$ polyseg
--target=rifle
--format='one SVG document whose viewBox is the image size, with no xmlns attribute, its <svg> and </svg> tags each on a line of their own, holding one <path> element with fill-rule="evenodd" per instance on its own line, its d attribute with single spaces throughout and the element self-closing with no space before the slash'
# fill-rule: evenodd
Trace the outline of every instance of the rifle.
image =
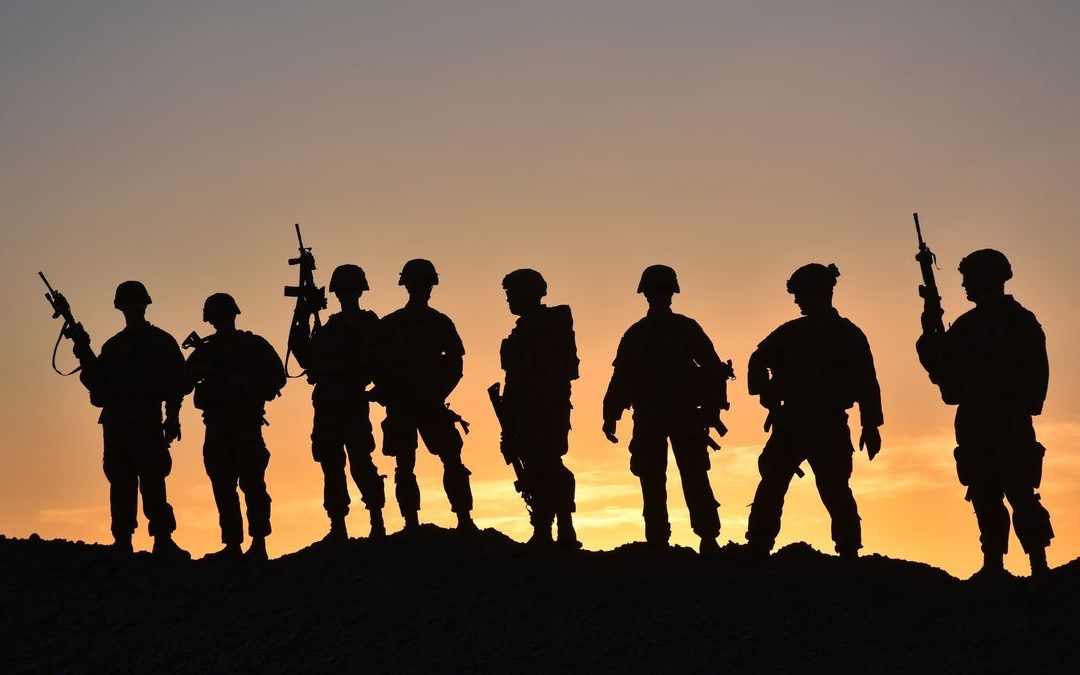
<svg viewBox="0 0 1080 675">
<path fill-rule="evenodd" d="M 197 349 L 203 346 L 207 342 L 193 330 L 184 340 L 180 346 L 184 349 Z"/>
<path fill-rule="evenodd" d="M 505 409 L 499 383 L 495 383 L 487 389 L 488 396 L 501 427 L 500 450 L 506 463 L 512 466 L 515 474 L 514 488 L 521 495 L 529 513 L 533 512 L 534 497 L 527 483 L 525 467 L 521 459 L 513 453 L 508 435 L 508 415 Z"/>
<path fill-rule="evenodd" d="M 39 271 L 38 274 L 48 290 L 45 295 L 53 311 L 53 318 L 63 318 L 63 323 L 52 352 L 51 364 L 54 371 L 62 376 L 70 376 L 82 369 L 82 360 L 92 355 L 89 336 L 80 323 L 75 320 L 71 311 L 70 306 L 63 294 L 53 288 L 43 273 Z M 58 348 L 61 340 L 66 337 L 71 339 L 74 346 L 73 351 L 80 362 L 79 366 L 69 372 L 65 373 L 59 370 L 56 365 L 56 357 Z"/>
<path fill-rule="evenodd" d="M 297 298 L 290 330 L 290 340 L 294 329 L 303 326 L 306 335 L 308 316 L 314 316 L 314 329 L 321 327 L 320 311 L 327 308 L 326 288 L 316 286 L 313 273 L 316 268 L 316 263 L 310 246 L 305 248 L 299 224 L 294 224 L 299 252 L 297 257 L 288 259 L 288 266 L 299 266 L 299 277 L 297 286 L 285 286 L 283 296 Z M 286 374 L 291 378 L 302 377 L 306 371 L 294 376 L 288 374 L 288 363 L 291 356 L 291 347 L 288 346 L 285 361 Z"/>
<path fill-rule="evenodd" d="M 718 451 L 722 448 L 711 436 L 710 431 L 715 430 L 720 437 L 724 437 L 728 432 L 728 427 L 720 420 L 720 410 L 727 410 L 731 407 L 727 394 L 727 381 L 737 379 L 731 360 L 721 363 L 721 402 L 714 415 L 704 420 L 704 431 L 706 443 L 711 450 Z"/>
<path fill-rule="evenodd" d="M 936 257 L 924 241 L 922 236 L 918 213 L 913 213 L 918 242 L 918 251 L 915 258 L 919 264 L 923 283 L 919 287 L 919 294 L 923 299 L 923 311 L 921 317 L 923 333 L 927 335 L 942 335 L 945 330 L 942 318 L 944 313 L 933 269 L 936 265 Z"/>
</svg>

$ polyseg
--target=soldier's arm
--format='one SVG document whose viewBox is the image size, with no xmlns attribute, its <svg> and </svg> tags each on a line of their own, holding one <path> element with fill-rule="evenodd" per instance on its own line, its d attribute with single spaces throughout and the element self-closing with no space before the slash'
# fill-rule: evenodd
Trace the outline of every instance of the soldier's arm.
<svg viewBox="0 0 1080 675">
<path fill-rule="evenodd" d="M 103 407 L 103 400 L 100 394 L 106 383 L 107 378 L 110 348 L 110 342 L 106 341 L 102 348 L 100 355 L 81 363 L 82 367 L 79 373 L 80 381 L 90 394 L 91 403 L 97 407 Z"/>
<path fill-rule="evenodd" d="M 774 333 L 761 342 L 751 355 L 748 361 L 747 387 L 750 395 L 759 397 L 759 401 L 762 406 L 771 409 L 780 404 L 780 395 L 770 374 L 771 369 L 775 361 Z"/>
<path fill-rule="evenodd" d="M 727 404 L 726 384 L 730 372 L 727 365 L 719 357 L 711 340 L 698 323 L 691 320 L 691 341 L 692 357 L 700 368 L 704 387 L 702 394 L 702 402 L 707 410 L 719 410 L 725 408 Z"/>
<path fill-rule="evenodd" d="M 308 315 L 301 318 L 294 319 L 288 338 L 288 348 L 301 368 L 308 368 L 309 360 L 316 337 L 316 332 L 311 329 L 311 317 Z"/>
<path fill-rule="evenodd" d="M 266 401 L 277 397 L 288 382 L 282 360 L 272 345 L 264 337 L 256 336 L 256 346 L 258 354 L 260 393 Z"/>
<path fill-rule="evenodd" d="M 448 329 L 447 334 L 447 341 L 443 349 L 443 353 L 441 357 L 442 389 L 443 396 L 449 396 L 463 377 L 463 358 L 465 351 L 462 341 L 452 321 L 447 318 Z"/>
<path fill-rule="evenodd" d="M 162 336 L 162 353 L 161 374 L 164 387 L 164 400 L 166 417 L 170 419 L 177 419 L 184 396 L 191 390 L 187 388 L 187 373 L 184 356 L 175 339 L 163 331 Z"/>
<path fill-rule="evenodd" d="M 875 366 L 868 340 L 863 332 L 856 327 L 853 333 L 854 343 L 853 354 L 853 381 L 855 385 L 855 398 L 859 405 L 861 425 L 863 429 L 880 427 L 884 422 L 881 401 L 880 386 L 877 379 Z"/>
<path fill-rule="evenodd" d="M 631 407 L 629 386 L 628 361 L 627 355 L 629 330 L 621 341 L 613 365 L 613 373 L 603 400 L 603 417 L 605 423 L 618 421 L 622 416 L 623 412 Z"/>
<path fill-rule="evenodd" d="M 1019 359 L 1017 370 L 1019 381 L 1015 390 L 1021 398 L 1021 402 L 1027 412 L 1033 416 L 1041 414 L 1048 388 L 1049 378 L 1049 365 L 1044 331 L 1035 319 L 1031 316 L 1030 321 L 1021 334 L 1018 347 Z"/>
</svg>

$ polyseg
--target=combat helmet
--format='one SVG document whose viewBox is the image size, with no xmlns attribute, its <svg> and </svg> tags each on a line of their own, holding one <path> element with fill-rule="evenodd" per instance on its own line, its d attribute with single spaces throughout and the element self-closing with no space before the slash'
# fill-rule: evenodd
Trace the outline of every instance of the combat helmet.
<svg viewBox="0 0 1080 675">
<path fill-rule="evenodd" d="M 1006 256 L 999 251 L 992 249 L 980 249 L 969 254 L 960 261 L 958 268 L 962 275 L 974 277 L 995 283 L 1004 283 L 1013 277 L 1011 265 Z"/>
<path fill-rule="evenodd" d="M 792 294 L 803 292 L 830 291 L 835 287 L 840 272 L 837 266 L 831 263 L 827 266 L 819 263 L 810 263 L 800 267 L 793 272 L 786 284 L 787 291 Z"/>
<path fill-rule="evenodd" d="M 679 293 L 680 289 L 675 269 L 665 265 L 657 264 L 648 267 L 643 271 L 637 289 L 638 294 L 651 292 L 672 293 Z"/>
<path fill-rule="evenodd" d="M 129 280 L 119 284 L 116 289 L 114 299 L 114 308 L 121 309 L 132 306 L 145 306 L 153 303 L 145 286 L 140 281 Z"/>
<path fill-rule="evenodd" d="M 353 264 L 342 264 L 333 271 L 329 284 L 329 291 L 333 293 L 341 291 L 351 290 L 363 292 L 369 290 L 369 286 L 365 273 L 361 267 Z"/>
<path fill-rule="evenodd" d="M 503 278 L 502 287 L 508 291 L 518 291 L 538 297 L 544 297 L 547 292 L 547 283 L 543 276 L 537 271 L 532 269 L 525 268 L 512 271 Z"/>
<path fill-rule="evenodd" d="M 211 322 L 220 318 L 234 317 L 241 313 L 240 309 L 232 296 L 226 293 L 216 293 L 211 295 L 205 300 L 203 310 L 203 321 L 207 322 Z"/>
<path fill-rule="evenodd" d="M 405 263 L 400 273 L 398 285 L 404 286 L 412 284 L 423 284 L 438 285 L 439 278 L 433 263 L 425 259 L 413 259 Z"/>
</svg>

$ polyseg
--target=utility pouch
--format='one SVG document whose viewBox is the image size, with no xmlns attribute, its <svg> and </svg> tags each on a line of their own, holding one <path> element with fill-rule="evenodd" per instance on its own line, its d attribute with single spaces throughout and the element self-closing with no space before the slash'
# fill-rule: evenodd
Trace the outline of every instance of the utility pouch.
<svg viewBox="0 0 1080 675">
<path fill-rule="evenodd" d="M 1034 442 L 1028 448 L 1028 455 L 1024 464 L 1025 476 L 1033 489 L 1039 489 L 1041 482 L 1044 456 L 1046 451 L 1044 446 L 1038 442 Z"/>
<path fill-rule="evenodd" d="M 974 456 L 971 450 L 962 446 L 958 446 L 953 451 L 959 481 L 963 486 L 970 487 L 977 481 L 978 461 Z"/>
</svg>

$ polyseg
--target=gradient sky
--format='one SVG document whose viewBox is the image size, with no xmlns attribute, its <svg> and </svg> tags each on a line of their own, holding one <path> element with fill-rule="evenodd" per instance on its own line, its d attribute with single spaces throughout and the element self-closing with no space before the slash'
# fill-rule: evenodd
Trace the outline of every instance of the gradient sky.
<svg viewBox="0 0 1080 675">
<path fill-rule="evenodd" d="M 576 384 L 569 464 L 578 476 L 579 534 L 590 549 L 642 539 L 639 489 L 628 468 L 629 419 L 620 425 L 621 446 L 608 445 L 600 432 L 600 404 L 618 339 L 645 309 L 634 289 L 642 267 L 660 261 L 678 269 L 683 290 L 675 309 L 698 319 L 737 370 L 723 451 L 713 455 L 712 481 L 722 505 L 723 539 L 742 541 L 763 434 L 763 410 L 745 393 L 745 361 L 761 337 L 798 312 L 783 287 L 792 269 L 808 261 L 835 262 L 842 271 L 835 304 L 869 336 L 884 393 L 884 451 L 871 465 L 860 452 L 852 482 L 863 518 L 866 551 L 925 561 L 966 576 L 981 562 L 975 520 L 953 470 L 951 415 L 919 366 L 913 348 L 921 305 L 911 212 L 917 210 L 938 259 L 947 320 L 967 310 L 955 264 L 967 251 L 990 246 L 1007 252 L 1017 273 L 1010 290 L 1040 318 L 1049 336 L 1052 387 L 1037 429 L 1048 450 L 1042 492 L 1059 534 L 1049 552 L 1052 565 L 1080 555 L 1080 377 L 1077 250 L 1080 243 L 1080 10 L 1070 2 L 575 2 L 194 2 L 4 3 L 0 8 L 0 192 L 5 318 L 0 366 L 0 533 L 109 541 L 98 415 L 75 378 L 56 378 L 47 362 L 56 331 L 35 273 L 42 268 L 69 299 L 97 346 L 123 325 L 110 300 L 119 280 L 141 278 L 155 298 L 148 318 L 180 339 L 200 324 L 201 301 L 212 292 L 230 291 L 244 310 L 238 322 L 283 349 L 292 305 L 280 288 L 294 281 L 292 223 L 301 222 L 324 284 L 337 263 L 359 262 L 372 283 L 362 303 L 383 315 L 404 303 L 395 275 L 406 258 L 429 257 L 443 276 L 432 303 L 455 319 L 467 349 L 465 378 L 450 400 L 474 426 L 463 455 L 473 474 L 477 521 L 524 540 L 529 528 L 497 449 L 497 429 L 483 390 L 500 377 L 497 345 L 512 325 L 499 284 L 503 273 L 527 265 L 543 271 L 550 284 L 549 303 L 573 305 L 583 374 Z M 268 409 L 274 556 L 322 537 L 321 473 L 310 457 L 310 387 L 296 379 Z M 168 488 L 180 522 L 176 540 L 199 555 L 220 546 L 216 514 L 201 459 L 202 422 L 188 402 Z M 802 539 L 830 551 L 828 519 L 809 478 L 792 484 L 780 544 Z M 437 459 L 420 451 L 424 520 L 451 524 Z M 670 474 L 674 540 L 694 544 L 676 476 Z M 367 533 L 360 508 L 349 519 L 354 536 Z M 1014 538 L 1009 569 L 1027 571 Z M 393 503 L 386 511 L 392 529 L 401 523 Z M 376 455 L 382 473 L 392 474 L 392 461 Z"/>
</svg>

